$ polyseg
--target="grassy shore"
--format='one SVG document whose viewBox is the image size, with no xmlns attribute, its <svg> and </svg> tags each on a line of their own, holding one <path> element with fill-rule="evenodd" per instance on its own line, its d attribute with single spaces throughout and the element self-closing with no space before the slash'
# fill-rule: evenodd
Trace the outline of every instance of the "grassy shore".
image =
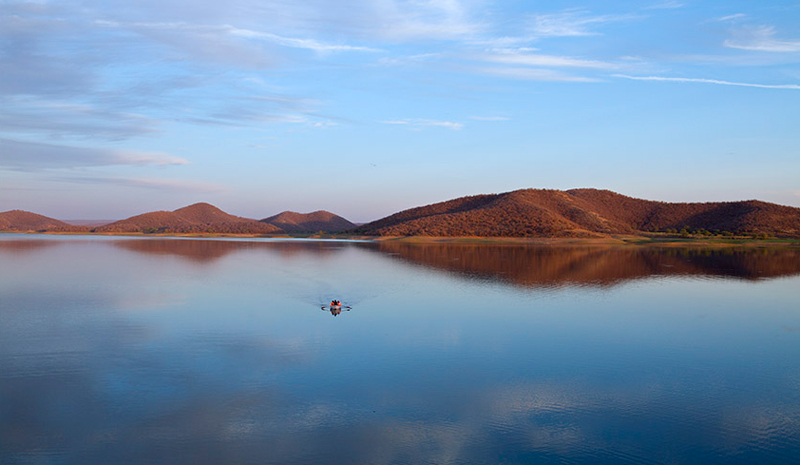
<svg viewBox="0 0 800 465">
<path fill-rule="evenodd" d="M 726 237 L 714 236 L 698 236 L 680 237 L 656 234 L 640 235 L 625 235 L 594 238 L 498 237 L 479 237 L 475 236 L 459 237 L 406 236 L 402 237 L 380 236 L 360 236 L 334 233 L 292 234 L 233 234 L 211 233 L 175 234 L 137 233 L 48 232 L 36 231 L 0 231 L 0 233 L 8 233 L 40 235 L 66 235 L 134 237 L 183 238 L 261 238 L 284 239 L 306 239 L 361 240 L 377 242 L 396 242 L 414 244 L 449 243 L 454 244 L 476 244 L 547 245 L 559 246 L 570 245 L 607 245 L 702 246 L 796 247 L 800 247 L 800 238 L 755 238 L 743 236 Z"/>
<path fill-rule="evenodd" d="M 800 247 L 800 239 L 794 238 L 761 239 L 745 238 L 659 238 L 640 236 L 618 236 L 603 238 L 515 238 L 493 237 L 416 237 L 390 237 L 370 238 L 377 242 L 395 242 L 424 244 L 429 243 L 476 244 L 496 244 L 558 246 L 581 245 L 595 245 L 599 246 L 622 245 L 680 247 L 690 246 L 715 247 L 745 246 L 750 247 Z"/>
</svg>

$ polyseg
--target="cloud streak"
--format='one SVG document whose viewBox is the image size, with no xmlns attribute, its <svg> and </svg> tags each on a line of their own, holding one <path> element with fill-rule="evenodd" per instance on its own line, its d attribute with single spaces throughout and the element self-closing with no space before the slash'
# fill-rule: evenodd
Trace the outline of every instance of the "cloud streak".
<svg viewBox="0 0 800 465">
<path fill-rule="evenodd" d="M 514 79 L 539 81 L 562 82 L 599 82 L 599 79 L 580 76 L 576 76 L 548 69 L 538 68 L 531 68 L 509 67 L 502 68 L 494 67 L 484 67 L 477 70 L 484 74 Z"/>
<path fill-rule="evenodd" d="M 394 125 L 407 125 L 414 128 L 437 127 L 447 128 L 454 130 L 458 130 L 462 129 L 464 125 L 462 123 L 447 121 L 424 119 L 403 119 L 399 120 L 394 120 L 382 121 L 383 124 Z"/>
<path fill-rule="evenodd" d="M 615 64 L 600 61 L 581 59 L 571 57 L 521 52 L 517 50 L 501 49 L 492 54 L 488 54 L 481 57 L 484 61 L 513 65 L 544 67 L 567 67 L 601 69 L 617 68 Z"/>
<path fill-rule="evenodd" d="M 747 17 L 747 15 L 742 13 L 737 13 L 735 14 L 728 15 L 721 17 L 717 18 L 716 21 L 721 22 L 725 22 L 738 20 Z"/>
<path fill-rule="evenodd" d="M 756 26 L 752 27 L 741 28 L 734 33 L 736 37 L 724 41 L 724 46 L 730 48 L 754 51 L 776 52 L 783 53 L 800 52 L 800 39 L 779 39 L 775 38 L 776 32 L 774 27 L 770 26 Z"/>
<path fill-rule="evenodd" d="M 559 13 L 551 14 L 536 14 L 532 16 L 531 34 L 535 37 L 540 38 L 569 37 L 575 37 L 599 35 L 600 33 L 594 30 L 595 27 L 617 22 L 627 21 L 638 18 L 638 16 L 628 14 L 624 15 L 591 15 L 588 11 L 582 10 L 570 10 Z"/>
<path fill-rule="evenodd" d="M 107 20 L 98 20 L 94 22 L 101 26 L 124 29 L 141 32 L 146 30 L 199 35 L 221 38 L 224 36 L 252 40 L 263 40 L 287 47 L 311 50 L 318 53 L 343 52 L 377 52 L 381 50 L 369 47 L 341 44 L 331 44 L 308 38 L 287 37 L 272 33 L 237 27 L 228 24 L 218 25 L 211 25 L 191 24 L 183 22 L 139 22 L 129 23 Z"/>
<path fill-rule="evenodd" d="M 472 116 L 469 118 L 478 121 L 507 121 L 511 120 L 511 118 L 502 116 Z"/>
<path fill-rule="evenodd" d="M 631 80 L 646 81 L 678 82 L 715 84 L 722 85 L 760 88 L 769 89 L 777 89 L 800 90 L 800 85 L 794 84 L 782 84 L 778 85 L 766 84 L 735 82 L 722 80 L 698 78 L 665 77 L 659 76 L 632 76 L 621 74 L 614 74 L 613 77 L 622 78 Z"/>
<path fill-rule="evenodd" d="M 162 152 L 151 152 L 128 150 L 81 147 L 34 142 L 4 138 L 0 140 L 0 152 L 2 156 L 0 160 L 0 167 L 7 169 L 19 171 L 35 171 L 47 169 L 72 169 L 77 168 L 120 165 L 129 166 L 144 166 L 153 165 L 160 166 L 189 164 L 188 160 L 172 156 Z"/>
<path fill-rule="evenodd" d="M 105 177 L 63 176 L 48 178 L 52 181 L 85 184 L 91 184 L 110 185 L 116 187 L 125 187 L 160 191 L 172 193 L 177 192 L 206 193 L 220 192 L 226 190 L 221 186 L 213 183 L 209 183 L 178 179 L 158 178 L 139 178 Z"/>
<path fill-rule="evenodd" d="M 59 99 L 54 100 L 20 96 L 0 97 L 4 109 L 0 114 L 0 125 L 4 132 L 12 132 L 29 134 L 33 133 L 50 137 L 62 137 L 66 136 L 89 137 L 117 141 L 139 136 L 157 134 L 158 121 L 145 115 L 115 111 L 107 105 L 99 105 Z"/>
</svg>

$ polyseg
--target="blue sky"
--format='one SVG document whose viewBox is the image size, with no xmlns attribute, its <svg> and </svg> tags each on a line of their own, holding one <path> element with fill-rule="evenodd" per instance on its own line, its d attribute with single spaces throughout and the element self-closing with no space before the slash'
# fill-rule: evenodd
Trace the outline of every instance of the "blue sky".
<svg viewBox="0 0 800 465">
<path fill-rule="evenodd" d="M 0 210 L 23 209 L 63 219 L 117 219 L 152 210 L 171 210 L 202 200 L 237 215 L 261 219 L 287 209 L 304 212 L 325 208 L 354 221 L 369 221 L 404 209 L 461 196 L 526 188 L 601 187 L 639 198 L 670 201 L 762 200 L 800 207 L 800 3 L 793 1 L 588 1 L 584 2 L 417 0 L 288 1 L 276 0 L 45 1 L 0 1 Z"/>
</svg>

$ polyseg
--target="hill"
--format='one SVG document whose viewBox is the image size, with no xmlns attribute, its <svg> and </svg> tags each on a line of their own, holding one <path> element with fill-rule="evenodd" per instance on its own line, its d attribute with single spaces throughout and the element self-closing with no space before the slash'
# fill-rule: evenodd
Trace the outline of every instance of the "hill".
<svg viewBox="0 0 800 465">
<path fill-rule="evenodd" d="M 304 214 L 291 211 L 285 211 L 277 215 L 260 220 L 262 222 L 271 224 L 287 232 L 337 232 L 354 229 L 356 225 L 342 217 L 321 209 L 312 213 Z"/>
<path fill-rule="evenodd" d="M 93 232 L 111 233 L 116 232 L 131 232 L 175 234 L 215 233 L 222 234 L 265 234 L 282 232 L 277 227 L 254 220 L 231 215 L 208 203 L 198 203 L 172 211 L 156 211 L 135 216 L 93 229 Z"/>
<path fill-rule="evenodd" d="M 661 232 L 678 231 L 684 228 L 695 231 L 725 231 L 735 234 L 766 234 L 784 237 L 800 237 L 800 209 L 758 201 L 691 203 L 670 203 L 637 199 L 605 190 L 589 189 L 576 189 L 567 191 L 526 189 L 506 193 L 465 197 L 435 204 L 409 209 L 357 228 L 356 232 L 367 235 L 390 236 L 433 236 L 542 237 L 600 237 L 612 234 L 635 234 L 645 232 Z"/>
<path fill-rule="evenodd" d="M 83 232 L 88 231 L 88 227 L 74 226 L 58 220 L 31 212 L 20 210 L 12 210 L 0 213 L 0 230 L 7 231 L 47 231 L 70 232 Z"/>
</svg>

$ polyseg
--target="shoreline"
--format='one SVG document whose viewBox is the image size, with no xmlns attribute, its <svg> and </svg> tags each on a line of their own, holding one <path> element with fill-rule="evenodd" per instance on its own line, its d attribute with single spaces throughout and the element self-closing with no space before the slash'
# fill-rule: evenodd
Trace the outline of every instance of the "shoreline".
<svg viewBox="0 0 800 465">
<path fill-rule="evenodd" d="M 420 236 L 371 236 L 336 234 L 303 234 L 291 235 L 204 233 L 170 234 L 154 234 L 130 232 L 124 233 L 104 233 L 55 231 L 51 232 L 27 231 L 14 231 L 4 230 L 0 234 L 18 234 L 42 236 L 100 236 L 123 237 L 184 238 L 211 239 L 220 238 L 255 239 L 289 239 L 362 241 L 379 243 L 428 244 L 493 245 L 569 246 L 648 246 L 671 247 L 699 246 L 710 247 L 800 247 L 800 238 L 776 238 L 760 239 L 745 237 L 722 238 L 718 237 L 661 237 L 630 235 L 612 236 L 597 238 L 514 237 L 484 237 L 474 236 L 452 237 Z"/>
</svg>

